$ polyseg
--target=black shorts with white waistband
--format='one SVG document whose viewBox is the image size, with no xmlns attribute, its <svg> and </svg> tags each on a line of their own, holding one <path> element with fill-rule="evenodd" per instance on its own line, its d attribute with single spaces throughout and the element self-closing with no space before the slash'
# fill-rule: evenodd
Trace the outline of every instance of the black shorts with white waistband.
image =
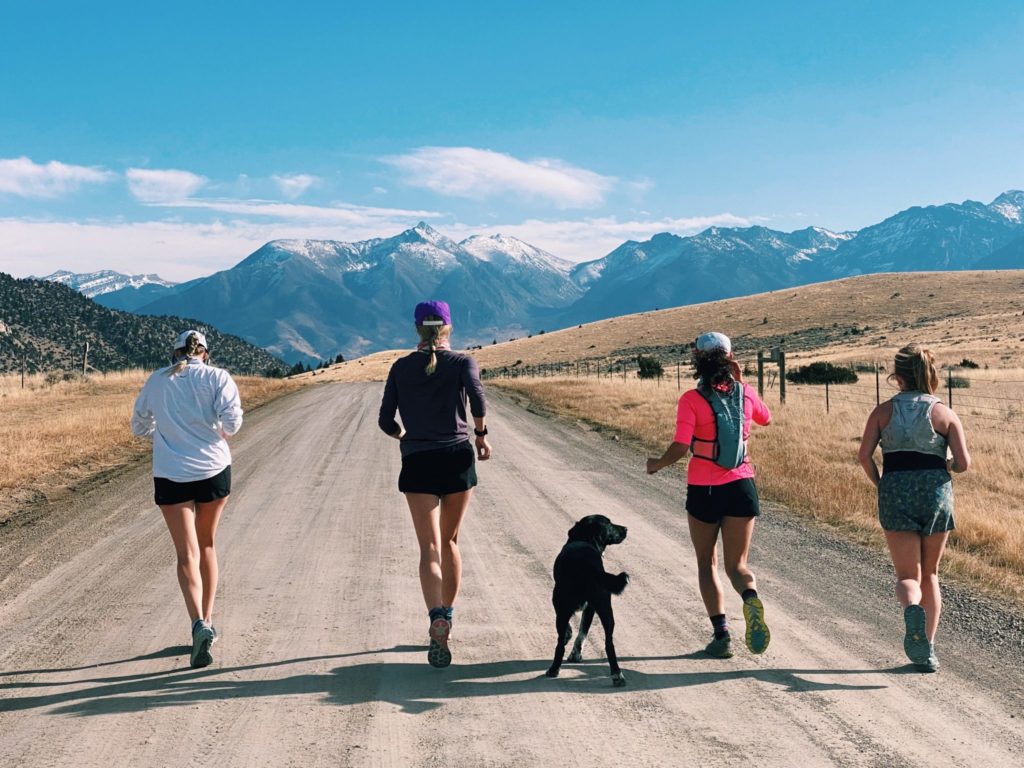
<svg viewBox="0 0 1024 768">
<path fill-rule="evenodd" d="M 719 524 L 723 517 L 732 517 L 751 518 L 759 515 L 759 501 L 756 487 L 752 478 L 746 478 L 719 485 L 687 485 L 686 508 L 687 512 L 699 521 L 711 524 Z"/>
<path fill-rule="evenodd" d="M 202 503 L 208 503 L 228 496 L 231 491 L 231 467 L 228 466 L 218 474 L 203 480 L 188 482 L 176 482 L 166 478 L 154 477 L 155 503 L 159 506 L 180 504 L 191 501 Z"/>
</svg>

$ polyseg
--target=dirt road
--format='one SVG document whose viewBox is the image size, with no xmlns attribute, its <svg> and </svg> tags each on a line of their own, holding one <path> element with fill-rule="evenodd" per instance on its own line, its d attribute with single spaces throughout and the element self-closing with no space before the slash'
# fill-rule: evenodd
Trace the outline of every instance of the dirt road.
<svg viewBox="0 0 1024 768">
<path fill-rule="evenodd" d="M 42 518 L 17 522 L 0 531 L 0 766 L 658 766 L 669 765 L 1018 766 L 1024 763 L 1024 674 L 1019 659 L 951 628 L 940 640 L 941 673 L 926 676 L 910 671 L 901 652 L 900 619 L 881 560 L 806 530 L 778 511 L 769 510 L 759 524 L 754 561 L 774 640 L 763 658 L 741 651 L 730 661 L 702 657 L 709 626 L 700 602 L 681 503 L 682 475 L 644 476 L 641 456 L 623 445 L 574 425 L 555 423 L 494 397 L 490 422 L 495 458 L 480 467 L 481 483 L 461 538 L 466 577 L 456 613 L 452 667 L 435 671 L 425 663 L 426 618 L 417 582 L 415 540 L 397 484 L 398 447 L 375 428 L 380 385 L 324 385 L 289 396 L 255 413 L 235 441 L 235 490 L 219 535 L 222 581 L 215 621 L 222 634 L 213 666 L 192 672 L 187 665 L 188 622 L 174 576 L 171 544 L 152 500 L 148 467 L 135 467 Z M 617 647 L 629 685 L 613 689 L 602 656 L 603 634 L 595 628 L 583 664 L 566 666 L 559 680 L 543 678 L 554 643 L 550 569 L 572 520 L 596 511 L 630 527 L 628 541 L 607 551 L 607 568 L 629 570 L 633 583 L 616 603 Z M 734 626 L 740 626 L 739 598 L 731 594 L 727 606 Z"/>
</svg>

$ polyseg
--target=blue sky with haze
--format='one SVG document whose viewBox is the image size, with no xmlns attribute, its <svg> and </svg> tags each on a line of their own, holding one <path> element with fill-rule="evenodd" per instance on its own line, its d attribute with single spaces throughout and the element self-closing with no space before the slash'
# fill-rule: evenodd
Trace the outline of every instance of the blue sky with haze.
<svg viewBox="0 0 1024 768">
<path fill-rule="evenodd" d="M 597 258 L 626 239 L 644 239 L 661 230 L 689 234 L 714 224 L 796 229 L 812 224 L 838 230 L 863 227 L 911 205 L 991 199 L 1007 189 L 1024 187 L 1024 7 L 1015 2 L 964 3 L 780 3 L 578 2 L 517 4 L 390 2 L 382 8 L 342 3 L 178 3 L 172 4 L 41 2 L 0 4 L 0 269 L 18 276 L 106 268 L 186 279 L 230 266 L 270 238 L 309 236 L 349 240 L 392 235 L 422 219 L 457 240 L 471 233 L 506 232 L 573 260 Z"/>
</svg>

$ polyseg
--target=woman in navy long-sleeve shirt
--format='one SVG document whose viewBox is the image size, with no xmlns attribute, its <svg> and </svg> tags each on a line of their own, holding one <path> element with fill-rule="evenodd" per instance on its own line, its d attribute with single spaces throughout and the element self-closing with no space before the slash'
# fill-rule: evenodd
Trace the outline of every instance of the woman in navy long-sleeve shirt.
<svg viewBox="0 0 1024 768">
<path fill-rule="evenodd" d="M 440 300 L 417 304 L 414 315 L 420 342 L 415 352 L 396 361 L 388 374 L 379 415 L 379 426 L 386 434 L 399 440 L 403 459 L 398 489 L 406 495 L 420 548 L 419 578 L 430 620 L 428 662 L 434 667 L 447 667 L 452 660 L 448 643 L 454 604 L 461 582 L 461 559 L 457 543 L 459 530 L 477 480 L 475 461 L 490 459 L 491 448 L 486 438 L 486 403 L 475 359 L 450 350 L 451 316 L 449 306 Z M 470 441 L 467 405 L 474 422 L 475 441 Z M 403 425 L 396 423 L 396 410 Z"/>
</svg>

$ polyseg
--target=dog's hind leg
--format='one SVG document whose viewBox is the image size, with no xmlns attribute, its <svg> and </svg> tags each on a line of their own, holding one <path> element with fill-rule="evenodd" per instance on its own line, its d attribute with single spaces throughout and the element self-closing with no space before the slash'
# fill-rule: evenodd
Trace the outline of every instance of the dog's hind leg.
<svg viewBox="0 0 1024 768">
<path fill-rule="evenodd" d="M 556 616 L 556 623 L 557 643 L 552 664 L 545 674 L 549 677 L 556 677 L 558 676 L 565 652 L 566 645 L 571 637 L 572 631 L 570 623 L 571 613 L 558 613 Z"/>
<path fill-rule="evenodd" d="M 567 659 L 568 662 L 575 663 L 582 661 L 582 648 L 590 630 L 595 613 L 595 611 L 589 603 L 584 603 L 579 629 L 576 640 L 570 653 Z"/>
<path fill-rule="evenodd" d="M 605 648 L 610 668 L 613 685 L 617 687 L 625 686 L 625 679 L 619 667 L 613 640 L 614 627 L 615 625 L 610 596 L 605 600 L 599 601 L 595 608 L 602 625 L 605 635 Z"/>
</svg>

